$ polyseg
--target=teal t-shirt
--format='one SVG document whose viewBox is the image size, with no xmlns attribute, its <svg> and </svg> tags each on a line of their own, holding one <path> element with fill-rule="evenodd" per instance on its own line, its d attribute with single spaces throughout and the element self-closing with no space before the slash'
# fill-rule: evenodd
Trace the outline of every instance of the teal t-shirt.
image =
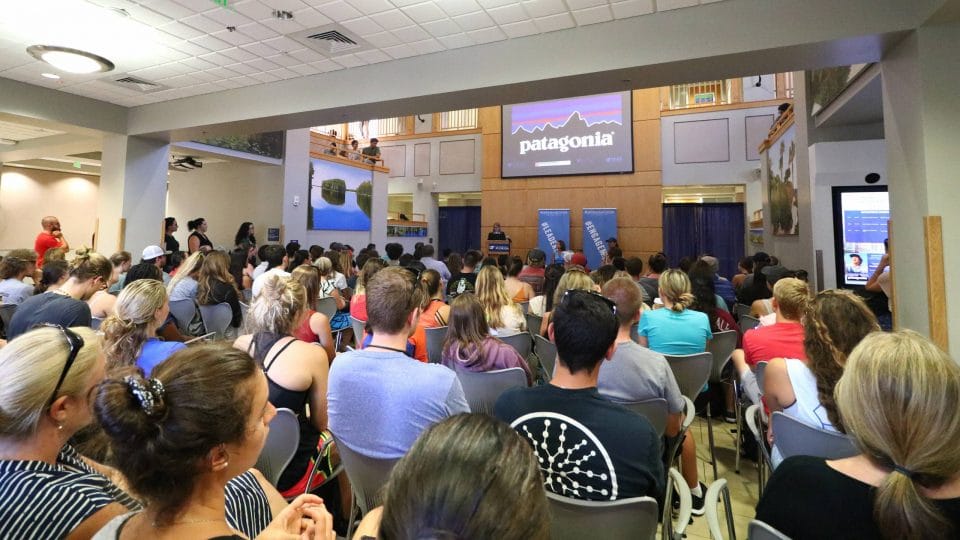
<svg viewBox="0 0 960 540">
<path fill-rule="evenodd" d="M 686 355 L 704 352 L 707 340 L 712 339 L 712 333 L 707 315 L 701 312 L 687 309 L 681 312 L 675 312 L 666 308 L 644 311 L 639 322 L 639 335 L 647 337 L 649 349 L 667 355 Z"/>
</svg>

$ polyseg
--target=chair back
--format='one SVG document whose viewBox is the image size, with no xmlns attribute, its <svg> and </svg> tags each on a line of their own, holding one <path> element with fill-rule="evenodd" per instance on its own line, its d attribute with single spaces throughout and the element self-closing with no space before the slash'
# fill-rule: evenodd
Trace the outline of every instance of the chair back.
<svg viewBox="0 0 960 540">
<path fill-rule="evenodd" d="M 351 325 L 354 335 L 355 341 L 354 339 L 355 349 L 361 349 L 362 342 L 364 338 L 364 334 L 365 322 L 350 316 Z"/>
<path fill-rule="evenodd" d="M 630 337 L 633 342 L 639 344 L 639 325 L 631 325 L 630 332 Z"/>
<path fill-rule="evenodd" d="M 755 378 L 759 388 L 760 394 L 763 395 L 764 393 L 764 375 L 766 367 L 768 363 L 767 361 L 759 361 L 754 368 Z"/>
<path fill-rule="evenodd" d="M 17 304 L 0 304 L 0 322 L 2 322 L 3 335 L 6 336 L 6 332 L 9 327 L 12 317 L 17 308 Z"/>
<path fill-rule="evenodd" d="M 439 364 L 442 360 L 442 345 L 448 329 L 447 325 L 442 327 L 425 328 L 428 362 Z"/>
<path fill-rule="evenodd" d="M 189 326 L 194 317 L 197 312 L 197 306 L 193 299 L 183 299 L 169 302 L 169 309 L 176 321 L 178 329 L 185 335 L 191 335 L 189 332 Z"/>
<path fill-rule="evenodd" d="M 266 478 L 272 486 L 276 486 L 282 473 L 293 459 L 299 444 L 300 431 L 298 418 L 292 410 L 285 408 L 279 408 L 276 415 L 270 423 L 268 435 L 263 448 L 255 466 Z"/>
<path fill-rule="evenodd" d="M 526 315 L 529 311 L 529 300 L 525 301 L 516 303 L 521 310 L 524 315 Z"/>
<path fill-rule="evenodd" d="M 660 398 L 653 398 L 641 401 L 621 403 L 625 407 L 644 416 L 652 425 L 660 437 L 664 436 L 668 415 L 668 405 L 666 399 Z"/>
<path fill-rule="evenodd" d="M 216 339 L 224 339 L 232 319 L 232 311 L 229 303 L 220 303 L 213 305 L 198 305 L 202 321 L 207 332 L 214 332 L 216 335 Z"/>
<path fill-rule="evenodd" d="M 681 394 L 695 401 L 710 377 L 713 361 L 711 352 L 704 352 L 690 355 L 665 355 L 679 387 Z"/>
<path fill-rule="evenodd" d="M 742 333 L 744 333 L 759 326 L 760 322 L 758 318 L 753 317 L 749 315 L 744 315 L 740 317 L 739 324 Z"/>
<path fill-rule="evenodd" d="M 457 364 L 455 370 L 472 413 L 483 413 L 492 415 L 494 406 L 499 396 L 511 387 L 527 387 L 527 380 L 525 372 L 519 367 L 483 372 L 473 372 Z"/>
<path fill-rule="evenodd" d="M 748 540 L 790 540 L 790 538 L 771 526 L 760 520 L 753 520 L 749 523 L 748 530 Z"/>
<path fill-rule="evenodd" d="M 321 313 L 331 319 L 334 317 L 337 311 L 336 299 L 332 297 L 325 297 L 317 300 L 315 310 L 319 313 Z"/>
<path fill-rule="evenodd" d="M 104 320 L 104 318 L 100 317 L 92 317 L 91 320 L 91 326 L 90 324 L 91 329 L 95 331 L 99 330 Z"/>
<path fill-rule="evenodd" d="M 539 334 L 543 318 L 543 317 L 529 312 L 525 314 L 526 323 L 528 330 L 531 336 L 535 336 Z"/>
<path fill-rule="evenodd" d="M 393 468 L 400 458 L 384 459 L 373 458 L 354 451 L 344 444 L 334 435 L 336 446 L 340 455 L 342 463 L 350 482 L 355 504 L 364 514 L 382 503 L 381 489 L 386 483 Z"/>
<path fill-rule="evenodd" d="M 733 314 L 738 320 L 745 316 L 750 316 L 751 310 L 751 306 L 746 304 L 736 303 L 733 306 Z"/>
<path fill-rule="evenodd" d="M 518 276 L 518 279 L 523 282 L 530 284 L 534 291 L 535 295 L 539 295 L 543 293 L 542 292 L 543 285 L 545 278 L 542 276 L 528 275 L 523 276 Z"/>
<path fill-rule="evenodd" d="M 737 333 L 734 329 L 720 332 L 714 332 L 712 339 L 707 342 L 706 351 L 711 353 L 713 357 L 712 369 L 709 381 L 712 383 L 716 383 L 720 382 L 721 373 L 726 365 L 729 361 L 737 345 Z"/>
<path fill-rule="evenodd" d="M 551 537 L 555 540 L 581 540 L 585 538 L 597 537 L 599 531 L 603 531 L 600 536 L 607 538 L 623 538 L 653 540 L 656 536 L 658 524 L 658 504 L 653 497 L 639 497 L 610 501 L 585 501 L 562 496 L 546 491 L 551 517 Z"/>
<path fill-rule="evenodd" d="M 555 344 L 542 336 L 537 335 L 533 338 L 536 344 L 536 352 L 547 379 L 551 378 L 555 370 L 557 351 Z"/>
<path fill-rule="evenodd" d="M 861 453 L 857 448 L 850 437 L 840 433 L 825 430 L 779 411 L 772 413 L 772 424 L 776 445 L 784 459 L 796 455 L 813 456 L 833 460 L 855 456 Z"/>
<path fill-rule="evenodd" d="M 522 358 L 526 359 L 529 355 L 532 349 L 532 340 L 530 334 L 526 332 L 522 332 L 520 333 L 499 337 L 500 340 L 514 348 L 519 353 Z"/>
</svg>

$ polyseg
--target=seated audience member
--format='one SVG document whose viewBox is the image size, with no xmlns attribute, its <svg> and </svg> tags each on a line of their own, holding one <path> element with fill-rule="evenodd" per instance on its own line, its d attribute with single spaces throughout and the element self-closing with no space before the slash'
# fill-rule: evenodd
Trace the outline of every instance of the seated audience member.
<svg viewBox="0 0 960 540">
<path fill-rule="evenodd" d="M 476 285 L 476 295 L 478 300 L 483 307 L 491 332 L 495 335 L 509 335 L 525 331 L 526 327 L 525 317 L 520 307 L 511 300 L 506 291 L 503 276 L 497 268 L 488 266 L 481 269 L 478 275 Z"/>
<path fill-rule="evenodd" d="M 232 276 L 229 272 L 229 255 L 221 251 L 209 251 L 204 256 L 203 262 L 197 280 L 198 284 L 196 300 L 199 305 L 214 305 L 222 303 L 226 303 L 230 306 L 232 314 L 230 328 L 240 328 L 243 318 L 243 314 L 239 300 L 239 294 Z"/>
<path fill-rule="evenodd" d="M 540 335 L 547 337 L 548 333 L 547 329 L 551 319 L 552 311 L 558 304 L 563 295 L 566 291 L 575 289 L 579 290 L 599 292 L 600 289 L 583 269 L 578 267 L 572 267 L 563 273 L 554 292 L 551 305 L 551 309 L 544 313 L 541 324 Z"/>
<path fill-rule="evenodd" d="M 462 269 L 458 272 L 453 274 L 447 285 L 446 289 L 447 297 L 452 299 L 461 294 L 475 292 L 475 288 L 477 273 L 477 266 L 482 259 L 482 255 L 479 251 L 471 250 L 464 255 Z"/>
<path fill-rule="evenodd" d="M 654 298 L 657 298 L 659 294 L 658 290 L 660 274 L 664 272 L 668 267 L 668 262 L 666 256 L 661 252 L 649 256 L 648 263 L 649 273 L 644 277 L 639 279 L 639 284 L 644 290 L 650 299 L 651 305 Z"/>
<path fill-rule="evenodd" d="M 304 492 L 311 468 L 315 460 L 324 459 L 322 468 L 314 478 L 314 488 L 323 482 L 329 472 L 329 445 L 324 445 L 330 437 L 327 422 L 327 381 L 330 362 L 323 348 L 310 345 L 295 338 L 292 334 L 298 328 L 308 309 L 305 289 L 298 281 L 270 274 L 264 284 L 262 293 L 255 298 L 249 309 L 248 326 L 252 333 L 237 338 L 233 346 L 250 354 L 266 375 L 269 386 L 270 401 L 275 407 L 291 409 L 297 414 L 300 426 L 300 442 L 292 460 L 281 475 L 277 487 L 285 497 Z M 307 404 L 311 410 L 308 419 Z"/>
<path fill-rule="evenodd" d="M 229 271 L 238 287 L 242 298 L 246 301 L 252 300 L 252 291 L 251 291 L 253 280 L 252 274 L 255 267 L 255 250 L 252 246 L 242 245 L 229 252 L 230 262 Z"/>
<path fill-rule="evenodd" d="M 298 267 L 303 264 L 308 263 L 309 259 L 309 252 L 301 249 L 296 251 L 292 257 L 288 257 L 289 261 L 286 267 L 286 272 L 292 273 L 294 269 Z"/>
<path fill-rule="evenodd" d="M 435 252 L 434 246 L 430 244 L 426 244 L 422 246 L 420 262 L 428 269 L 436 270 L 440 275 L 444 283 L 450 282 L 451 277 L 451 272 L 443 262 L 434 258 Z"/>
<path fill-rule="evenodd" d="M 740 344 L 740 329 L 733 317 L 728 311 L 721 309 L 719 305 L 724 300 L 716 293 L 715 284 L 715 274 L 705 261 L 697 261 L 691 268 L 689 275 L 691 283 L 691 291 L 694 296 L 694 301 L 690 308 L 707 314 L 712 332 L 719 332 L 731 330 L 737 331 L 738 339 L 736 343 Z"/>
<path fill-rule="evenodd" d="M 132 255 L 126 251 L 120 251 L 111 255 L 109 259 L 113 267 L 113 273 L 111 277 L 111 284 L 107 291 L 112 294 L 118 293 L 122 288 L 126 272 L 128 272 L 132 264 Z"/>
<path fill-rule="evenodd" d="M 256 259 L 261 262 L 255 266 L 251 276 L 254 281 L 267 270 L 268 263 L 265 258 L 266 256 L 266 251 L 270 244 L 266 244 L 261 246 L 257 249 L 257 255 Z"/>
<path fill-rule="evenodd" d="M 15 312 L 7 329 L 7 338 L 12 339 L 41 323 L 49 323 L 66 327 L 79 326 L 90 326 L 92 320 L 90 308 L 86 302 L 95 292 L 106 289 L 112 272 L 112 266 L 108 259 L 97 253 L 78 248 L 74 258 L 69 264 L 69 279 L 55 291 L 32 296 L 21 303 Z"/>
<path fill-rule="evenodd" d="M 131 267 L 127 274 L 125 281 L 124 288 L 128 287 L 140 280 L 152 280 L 162 282 L 162 273 L 159 267 L 153 264 L 141 263 Z M 172 315 L 168 315 L 167 319 L 157 330 L 157 335 L 167 342 L 177 341 L 182 342 L 186 341 L 191 338 L 180 333 L 175 319 Z"/>
<path fill-rule="evenodd" d="M 443 343 L 441 363 L 452 369 L 462 368 L 471 371 L 489 371 L 520 367 L 526 374 L 528 386 L 532 384 L 533 377 L 528 364 L 513 347 L 490 335 L 489 328 L 481 305 L 474 294 L 465 294 L 457 297 L 451 304 L 449 326 Z"/>
<path fill-rule="evenodd" d="M 350 315 L 359 321 L 366 322 L 368 317 L 367 313 L 365 287 L 374 274 L 386 267 L 388 264 L 381 259 L 368 259 L 364 264 L 359 275 L 355 292 L 350 301 Z"/>
<path fill-rule="evenodd" d="M 747 276 L 752 275 L 754 266 L 753 259 L 752 257 L 742 257 L 738 263 L 738 273 L 731 278 L 731 281 L 736 291 L 739 291 L 743 283 Z"/>
<path fill-rule="evenodd" d="M 956 448 L 960 427 L 956 412 L 960 404 L 960 370 L 950 357 L 917 333 L 906 331 L 889 334 L 876 332 L 866 337 L 851 353 L 835 391 L 840 418 L 862 454 L 850 458 L 835 460 L 801 456 L 788 458 L 773 472 L 757 508 L 757 517 L 795 540 L 830 538 L 956 538 L 960 530 L 960 455 Z"/>
<path fill-rule="evenodd" d="M 185 300 L 194 300 L 197 295 L 198 284 L 197 279 L 201 270 L 204 258 L 204 254 L 198 251 L 191 255 L 178 266 L 176 274 L 167 285 L 167 291 L 170 301 Z"/>
<path fill-rule="evenodd" d="M 162 271 L 162 280 L 166 286 L 171 281 L 171 276 L 162 270 L 170 253 L 165 252 L 163 249 L 155 245 L 145 247 L 142 253 L 141 264 L 151 264 L 157 266 Z"/>
<path fill-rule="evenodd" d="M 751 306 L 756 300 L 770 298 L 772 294 L 762 273 L 762 269 L 767 266 L 771 265 L 771 258 L 766 252 L 758 252 L 753 255 L 753 273 L 745 277 L 737 294 L 738 303 L 749 306 Z"/>
<path fill-rule="evenodd" d="M 715 257 L 708 255 L 700 257 L 701 261 L 707 264 L 712 273 L 714 282 L 714 287 L 716 294 L 722 298 L 727 309 L 731 309 L 736 300 L 736 293 L 733 284 L 728 280 L 720 275 L 719 260 Z"/>
<path fill-rule="evenodd" d="M 664 479 L 659 437 L 645 417 L 602 397 L 597 389 L 600 364 L 614 355 L 618 324 L 614 304 L 596 293 L 572 289 L 564 294 L 553 312 L 553 320 L 548 329 L 550 339 L 556 344 L 558 352 L 554 374 L 549 384 L 530 388 L 513 388 L 502 394 L 495 404 L 495 416 L 507 422 L 531 443 L 539 459 L 546 489 L 559 495 L 585 500 L 614 500 L 642 496 L 663 497 Z"/>
<path fill-rule="evenodd" d="M 178 350 L 185 348 L 183 343 L 162 341 L 157 338 L 156 329 L 164 324 L 169 314 L 169 303 L 162 282 L 150 279 L 140 279 L 124 288 L 117 298 L 116 312 L 106 319 L 101 328 L 104 335 L 104 352 L 109 370 L 135 365 L 149 376 L 154 367 Z"/>
<path fill-rule="evenodd" d="M 163 272 L 168 274 L 171 278 L 175 276 L 178 269 L 189 256 L 184 252 L 173 252 L 165 257 L 165 263 L 161 269 Z M 170 268 L 170 270 L 166 270 L 166 268 Z"/>
<path fill-rule="evenodd" d="M 555 263 L 545 267 L 544 282 L 542 290 L 542 294 L 534 296 L 530 301 L 528 305 L 528 312 L 541 317 L 552 309 L 553 297 L 559 282 L 565 271 L 563 264 L 559 263 Z"/>
<path fill-rule="evenodd" d="M 34 287 L 22 280 L 29 275 L 32 279 L 36 272 L 37 254 L 31 249 L 16 249 L 10 251 L 0 262 L 0 303 L 18 305 L 33 294 Z"/>
<path fill-rule="evenodd" d="M 41 276 L 39 281 L 34 287 L 33 295 L 38 295 L 48 291 L 51 292 L 55 291 L 66 282 L 69 277 L 69 267 L 66 261 L 61 260 L 46 261 L 40 273 Z"/>
<path fill-rule="evenodd" d="M 422 283 L 426 298 L 422 308 L 419 325 L 424 328 L 432 328 L 447 325 L 450 315 L 450 307 L 444 300 L 444 296 L 441 277 L 436 271 L 428 269 L 421 273 L 420 279 Z"/>
<path fill-rule="evenodd" d="M 451 278 L 452 280 L 452 276 L 457 275 L 462 271 L 463 265 L 463 258 L 458 252 L 452 252 L 448 254 L 445 260 L 445 264 L 450 273 Z"/>
<path fill-rule="evenodd" d="M 276 245 L 268 245 L 263 248 L 263 254 L 262 258 L 266 263 L 265 270 L 259 276 L 255 277 L 251 289 L 253 299 L 258 295 L 263 283 L 268 275 L 277 275 L 283 277 L 289 277 L 290 275 L 285 269 L 288 261 L 288 257 L 286 252 L 282 246 Z"/>
<path fill-rule="evenodd" d="M 231 513 L 228 483 L 246 473 L 255 463 L 266 440 L 269 422 L 277 412 L 270 402 L 267 379 L 250 357 L 223 344 L 208 344 L 180 351 L 158 367 L 151 378 L 145 378 L 132 368 L 118 372 L 97 387 L 94 398 L 94 411 L 110 441 L 119 471 L 124 474 L 132 490 L 144 500 L 144 510 L 117 516 L 96 535 L 98 539 L 171 538 L 239 538 L 237 528 L 228 517 Z M 300 537 L 309 528 L 313 538 L 332 538 L 332 519 L 319 497 L 303 494 L 276 516 L 263 532 L 265 536 Z M 240 518 L 245 521 L 263 521 L 270 516 L 247 514 Z"/>
<path fill-rule="evenodd" d="M 327 255 L 339 256 L 335 253 L 328 252 L 325 256 L 318 258 L 315 264 L 320 274 L 320 279 L 319 298 L 326 298 L 330 297 L 334 298 L 337 308 L 337 312 L 330 321 L 331 331 L 337 331 L 346 328 L 350 326 L 349 313 L 342 310 L 348 307 L 348 301 L 343 297 L 341 292 L 337 286 L 337 276 L 343 276 L 336 271 L 332 260 Z"/>
<path fill-rule="evenodd" d="M 564 265 L 566 269 L 578 267 L 584 270 L 589 270 L 588 263 L 586 256 L 581 250 L 577 250 Z"/>
<path fill-rule="evenodd" d="M 545 271 L 545 253 L 537 247 L 529 251 L 527 255 L 527 263 L 517 275 L 517 279 L 523 282 L 530 284 L 535 294 L 542 291 Z M 506 269 L 507 265 L 501 263 Z"/>
<path fill-rule="evenodd" d="M 521 281 L 517 278 L 523 267 L 522 260 L 518 257 L 513 257 L 509 266 L 505 280 L 505 286 L 507 294 L 511 299 L 515 303 L 529 302 L 535 295 L 533 288 L 529 283 Z"/>
<path fill-rule="evenodd" d="M 550 529 L 548 507 L 536 461 L 528 446 L 518 434 L 503 423 L 487 415 L 463 414 L 442 421 L 426 430 L 417 440 L 406 456 L 396 464 L 386 487 L 383 507 L 374 508 L 358 527 L 356 538 L 386 538 L 407 539 L 431 537 L 443 530 L 444 537 L 454 538 L 547 540 Z M 480 492 L 465 486 L 484 486 Z"/>
<path fill-rule="evenodd" d="M 311 264 L 315 263 L 317 259 L 323 255 L 323 249 L 321 246 L 314 244 L 309 247 L 308 251 Z"/>
<path fill-rule="evenodd" d="M 641 288 L 643 298 L 643 302 L 649 306 L 652 302 L 652 298 L 647 291 L 641 284 L 641 280 L 643 277 L 643 262 L 641 258 L 637 257 L 632 257 L 625 260 L 625 270 L 630 276 Z"/>
<path fill-rule="evenodd" d="M 706 342 L 712 338 L 710 323 L 706 314 L 690 309 L 695 299 L 691 291 L 691 285 L 688 275 L 679 270 L 671 269 L 663 272 L 659 280 L 658 295 L 663 303 L 663 308 L 644 311 L 640 319 L 639 328 L 639 344 L 665 355 L 686 355 L 705 352 Z"/>
<path fill-rule="evenodd" d="M 591 277 L 597 285 L 598 287 L 602 287 L 606 282 L 613 278 L 617 271 L 616 267 L 611 264 L 603 264 L 598 269 L 591 273 Z"/>
<path fill-rule="evenodd" d="M 328 407 L 331 431 L 337 434 L 338 442 L 363 455 L 381 459 L 401 458 L 421 433 L 432 424 L 449 416 L 469 410 L 462 388 L 454 372 L 443 366 L 418 362 L 406 355 L 407 339 L 415 329 L 424 295 L 421 284 L 412 273 L 402 268 L 388 267 L 377 272 L 366 285 L 368 323 L 373 333 L 371 342 L 363 349 L 340 354 L 331 369 L 328 393 Z"/>
<path fill-rule="evenodd" d="M 876 318 L 860 298 L 848 291 L 826 290 L 815 296 L 803 317 L 804 345 L 807 361 L 776 357 L 769 362 L 764 373 L 764 400 L 771 411 L 781 411 L 824 430 L 839 432 L 845 432 L 834 396 L 834 388 L 843 372 L 847 357 L 857 344 L 869 333 L 880 330 Z M 775 445 L 776 441 L 770 440 L 774 447 L 771 458 L 778 464 L 781 456 Z"/>
<path fill-rule="evenodd" d="M 399 260 L 403 252 L 403 246 L 398 243 L 388 243 L 385 247 L 386 261 L 389 266 L 399 266 Z"/>
<path fill-rule="evenodd" d="M 771 296 L 755 300 L 751 305 L 750 315 L 759 319 L 761 325 L 773 324 L 776 318 L 772 316 L 774 312 L 772 305 L 772 290 L 776 283 L 783 278 L 794 277 L 794 273 L 782 266 L 776 265 L 769 265 L 764 267 L 761 271 L 766 286 L 771 293 Z"/>
<path fill-rule="evenodd" d="M 305 315 L 299 327 L 293 332 L 293 336 L 302 341 L 309 343 L 317 343 L 321 345 L 326 353 L 328 360 L 332 362 L 336 353 L 335 341 L 330 328 L 330 321 L 326 314 L 317 312 L 314 308 L 317 302 L 319 291 L 319 271 L 313 266 L 309 264 L 304 264 L 293 270 L 290 278 L 303 286 L 306 296 Z"/>
</svg>

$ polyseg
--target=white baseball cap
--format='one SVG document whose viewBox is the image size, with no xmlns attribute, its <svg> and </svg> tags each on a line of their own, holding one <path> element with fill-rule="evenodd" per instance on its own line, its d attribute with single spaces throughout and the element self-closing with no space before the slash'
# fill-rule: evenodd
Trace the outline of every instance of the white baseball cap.
<svg viewBox="0 0 960 540">
<path fill-rule="evenodd" d="M 172 253 L 169 251 L 165 251 L 157 245 L 150 245 L 145 248 L 142 253 L 142 260 L 148 260 L 153 259 Z"/>
</svg>

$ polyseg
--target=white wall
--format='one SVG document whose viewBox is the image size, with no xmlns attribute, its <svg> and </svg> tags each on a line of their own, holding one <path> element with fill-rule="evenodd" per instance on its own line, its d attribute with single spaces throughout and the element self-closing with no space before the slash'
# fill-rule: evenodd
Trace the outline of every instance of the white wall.
<svg viewBox="0 0 960 540">
<path fill-rule="evenodd" d="M 832 186 L 865 186 L 864 177 L 871 172 L 879 173 L 881 180 L 876 185 L 887 185 L 886 162 L 886 143 L 882 140 L 821 143 L 811 145 L 809 150 L 810 162 L 812 229 L 814 250 L 822 250 L 824 279 L 822 285 L 825 290 L 837 287 L 835 266 L 833 217 L 832 204 Z M 811 275 L 815 269 L 810 268 Z"/>
<path fill-rule="evenodd" d="M 231 249 L 234 245 L 234 237 L 241 223 L 247 221 L 254 223 L 257 243 L 266 243 L 268 227 L 281 227 L 281 203 L 283 195 L 283 178 L 280 166 L 235 161 L 222 163 L 206 163 L 204 167 L 187 172 L 170 172 L 168 179 L 167 206 L 166 216 L 176 217 L 180 228 L 175 236 L 185 251 L 189 234 L 187 222 L 198 217 L 205 217 L 209 226 L 207 234 L 215 246 Z"/>
<path fill-rule="evenodd" d="M 59 218 L 65 237 L 73 248 L 92 245 L 92 237 L 96 226 L 99 177 L 22 168 L 2 167 L 0 171 L 0 252 L 21 248 L 33 248 L 36 236 L 41 230 L 41 219 L 47 215 L 54 215 Z"/>
</svg>

